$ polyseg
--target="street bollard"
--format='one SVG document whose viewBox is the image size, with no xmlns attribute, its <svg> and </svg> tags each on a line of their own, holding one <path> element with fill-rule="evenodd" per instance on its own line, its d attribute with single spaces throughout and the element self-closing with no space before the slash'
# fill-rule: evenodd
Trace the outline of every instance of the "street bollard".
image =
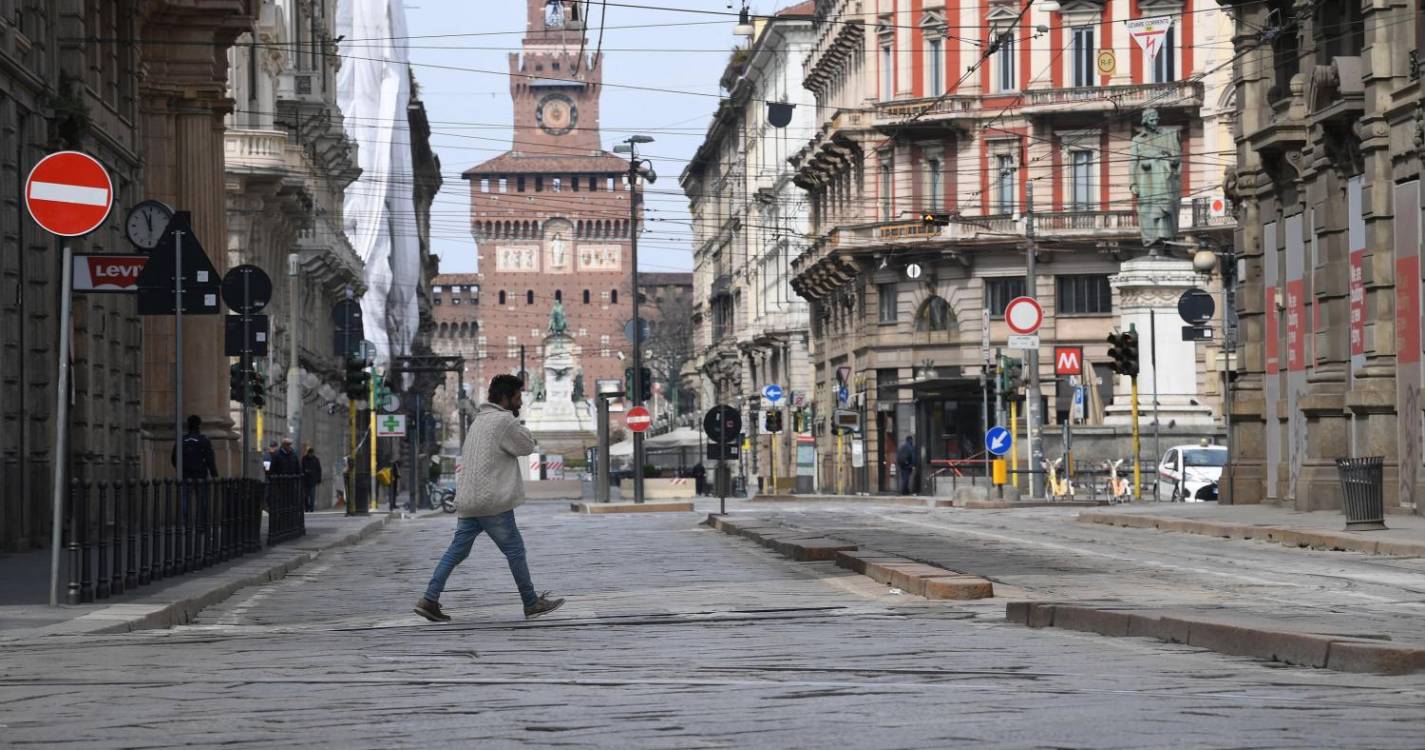
<svg viewBox="0 0 1425 750">
<path fill-rule="evenodd" d="M 139 558 L 138 579 L 139 585 L 146 585 L 151 581 L 152 543 L 153 539 L 152 484 L 149 480 L 141 480 L 139 484 L 139 517 L 140 521 L 139 540 Z"/>
<path fill-rule="evenodd" d="M 93 598 L 100 600 L 109 598 L 110 586 L 110 552 L 108 526 L 108 482 L 96 482 L 95 491 L 97 506 L 96 579 Z"/>
<path fill-rule="evenodd" d="M 68 580 L 66 595 L 66 603 L 72 605 L 81 603 L 80 569 L 81 563 L 80 522 L 79 499 L 81 495 L 81 484 L 77 479 L 70 482 L 69 523 L 69 530 L 68 549 L 69 553 Z"/>
<path fill-rule="evenodd" d="M 125 575 L 124 582 L 126 590 L 131 590 L 139 586 L 138 567 L 138 544 L 139 526 L 141 519 L 139 512 L 139 486 L 137 481 L 132 479 L 125 482 L 126 525 L 127 536 L 126 540 Z"/>
<path fill-rule="evenodd" d="M 93 553 L 93 543 L 90 519 L 90 483 L 86 481 L 81 484 L 80 498 L 76 508 L 79 510 L 81 551 L 79 568 L 80 572 L 79 598 L 81 603 L 87 603 L 94 600 L 94 587 L 91 568 Z"/>
</svg>

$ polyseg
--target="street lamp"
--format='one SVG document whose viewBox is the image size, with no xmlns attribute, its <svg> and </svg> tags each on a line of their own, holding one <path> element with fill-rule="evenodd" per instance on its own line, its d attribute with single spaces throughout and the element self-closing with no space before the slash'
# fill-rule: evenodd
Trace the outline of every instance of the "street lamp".
<svg viewBox="0 0 1425 750">
<path fill-rule="evenodd" d="M 633 373 L 632 395 L 635 406 L 642 406 L 643 328 L 639 310 L 640 288 L 637 250 L 639 229 L 638 223 L 639 185 L 640 178 L 650 184 L 656 182 L 657 177 L 650 161 L 638 157 L 638 145 L 654 142 L 651 136 L 635 134 L 614 147 L 614 152 L 630 156 L 627 174 L 630 195 L 630 260 L 632 271 L 632 283 Z M 634 473 L 633 477 L 635 503 L 644 503 L 644 457 L 643 432 L 634 432 Z"/>
</svg>

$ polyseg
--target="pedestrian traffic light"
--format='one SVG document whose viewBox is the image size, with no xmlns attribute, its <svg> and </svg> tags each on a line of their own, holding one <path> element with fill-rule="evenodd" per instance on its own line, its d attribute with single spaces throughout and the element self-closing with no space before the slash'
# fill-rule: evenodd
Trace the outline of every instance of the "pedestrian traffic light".
<svg viewBox="0 0 1425 750">
<path fill-rule="evenodd" d="M 360 358 L 350 357 L 345 361 L 344 383 L 346 396 L 353 401 L 365 400 L 368 396 L 369 375 L 366 371 L 366 362 Z"/>
<path fill-rule="evenodd" d="M 254 368 L 248 372 L 249 383 L 248 388 L 249 403 L 255 408 L 260 409 L 265 406 L 265 379 L 263 375 Z"/>
<path fill-rule="evenodd" d="M 947 226 L 950 222 L 950 215 L 947 213 L 925 212 L 921 214 L 921 221 L 924 226 L 929 227 L 938 227 Z"/>
<path fill-rule="evenodd" d="M 1110 364 L 1111 369 L 1118 374 L 1136 378 L 1139 372 L 1139 359 L 1138 342 L 1136 332 L 1129 331 L 1120 333 L 1113 333 L 1108 336 Z"/>
<path fill-rule="evenodd" d="M 243 392 L 243 388 L 245 379 L 243 370 L 240 363 L 234 363 L 230 365 L 230 401 L 240 403 L 244 403 Z"/>
</svg>

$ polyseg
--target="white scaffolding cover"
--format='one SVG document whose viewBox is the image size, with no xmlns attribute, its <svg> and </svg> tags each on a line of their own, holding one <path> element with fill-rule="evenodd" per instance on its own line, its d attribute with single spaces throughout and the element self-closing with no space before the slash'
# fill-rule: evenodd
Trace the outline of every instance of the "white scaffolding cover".
<svg viewBox="0 0 1425 750">
<path fill-rule="evenodd" d="M 413 171 L 407 110 L 410 95 L 406 21 L 402 0 L 339 0 L 336 35 L 362 41 L 359 55 L 343 59 L 338 76 L 338 100 L 347 134 L 358 143 L 358 163 L 363 173 L 346 191 L 344 208 L 345 230 L 365 264 L 367 290 L 361 301 L 366 338 L 375 344 L 378 363 L 384 365 L 393 356 L 408 354 L 419 320 L 416 291 L 420 276 L 420 255 L 413 198 Z"/>
</svg>

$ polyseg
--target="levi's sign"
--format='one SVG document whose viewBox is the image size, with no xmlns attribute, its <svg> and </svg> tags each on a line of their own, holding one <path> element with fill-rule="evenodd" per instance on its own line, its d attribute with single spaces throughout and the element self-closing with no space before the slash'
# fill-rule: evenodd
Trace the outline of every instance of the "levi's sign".
<svg viewBox="0 0 1425 750">
<path fill-rule="evenodd" d="M 137 280 L 150 256 L 141 255 L 77 254 L 73 256 L 73 291 L 81 292 L 133 293 L 137 291 Z"/>
</svg>

